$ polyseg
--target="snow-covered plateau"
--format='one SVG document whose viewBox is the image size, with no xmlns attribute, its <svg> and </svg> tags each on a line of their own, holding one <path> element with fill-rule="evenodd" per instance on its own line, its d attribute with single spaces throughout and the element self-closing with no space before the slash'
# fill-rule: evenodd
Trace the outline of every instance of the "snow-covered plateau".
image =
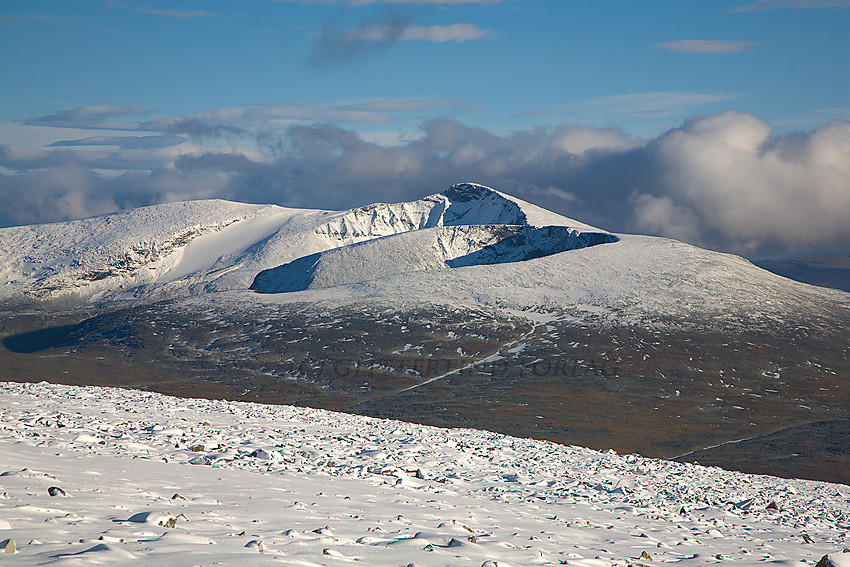
<svg viewBox="0 0 850 567">
<path fill-rule="evenodd" d="M 266 565 L 473 566 L 566 565 L 585 566 L 678 564 L 683 565 L 849 565 L 850 486 L 782 479 L 579 448 L 467 429 L 444 429 L 305 408 L 179 398 L 135 390 L 0 382 L 0 561 L 4 565 Z"/>
</svg>

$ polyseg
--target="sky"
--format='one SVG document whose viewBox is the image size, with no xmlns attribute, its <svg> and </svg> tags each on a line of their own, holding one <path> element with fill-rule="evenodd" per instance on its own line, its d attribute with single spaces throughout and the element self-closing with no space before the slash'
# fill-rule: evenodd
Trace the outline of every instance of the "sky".
<svg viewBox="0 0 850 567">
<path fill-rule="evenodd" d="M 480 182 L 569 216 L 614 231 L 656 234 L 758 259 L 850 251 L 850 0 L 661 0 L 645 2 L 570 0 L 260 0 L 228 1 L 2 0 L 0 8 L 0 226 L 69 220 L 162 202 L 207 198 L 329 209 L 416 199 L 462 181 Z"/>
</svg>

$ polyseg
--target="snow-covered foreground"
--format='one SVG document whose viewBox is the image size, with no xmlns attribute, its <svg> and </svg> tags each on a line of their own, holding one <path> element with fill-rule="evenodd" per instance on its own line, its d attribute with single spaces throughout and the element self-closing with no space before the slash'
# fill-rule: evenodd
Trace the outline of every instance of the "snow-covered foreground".
<svg viewBox="0 0 850 567">
<path fill-rule="evenodd" d="M 689 565 L 723 562 L 813 564 L 827 553 L 835 565 L 850 565 L 850 552 L 843 552 L 850 527 L 850 486 L 751 475 L 510 437 L 482 431 L 436 428 L 303 408 L 176 398 L 141 391 L 42 384 L 0 383 L 0 561 L 4 565 L 64 564 L 249 565 L 491 565 L 619 565 L 673 562 Z"/>
</svg>

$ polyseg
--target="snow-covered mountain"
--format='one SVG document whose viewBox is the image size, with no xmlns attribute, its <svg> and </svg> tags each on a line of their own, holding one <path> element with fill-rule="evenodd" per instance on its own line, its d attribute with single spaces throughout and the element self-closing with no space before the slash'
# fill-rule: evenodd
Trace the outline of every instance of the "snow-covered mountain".
<svg viewBox="0 0 850 567">
<path fill-rule="evenodd" d="M 737 256 L 705 250 L 670 239 L 607 232 L 480 185 L 464 183 L 413 202 L 369 205 L 347 211 L 306 210 L 214 200 L 160 205 L 72 222 L 0 229 L 0 379 L 143 387 L 171 394 L 307 405 L 444 426 L 470 426 L 515 435 L 665 457 L 710 462 L 749 471 L 850 482 L 850 389 L 845 378 L 850 368 L 850 294 L 797 283 L 766 271 Z"/>
<path fill-rule="evenodd" d="M 479 185 L 459 184 L 440 194 L 409 203 L 377 204 L 342 212 L 289 209 L 283 207 L 250 205 L 217 200 L 185 202 L 144 208 L 72 222 L 0 229 L 0 277 L 4 282 L 0 299 L 21 295 L 39 299 L 63 299 L 73 302 L 110 299 L 129 292 L 138 297 L 186 295 L 200 289 L 220 291 L 246 288 L 260 270 L 271 269 L 306 256 L 390 236 L 430 230 L 430 237 L 405 239 L 381 249 L 413 256 L 432 253 L 433 261 L 423 266 L 413 260 L 395 272 L 432 268 L 445 261 L 454 266 L 521 260 L 616 238 Z M 489 257 L 457 259 L 510 236 L 515 243 L 506 256 L 499 247 L 490 252 Z M 373 279 L 387 274 L 379 270 L 363 279 Z M 338 277 L 331 285 L 346 284 Z M 354 247 L 353 256 L 364 249 Z M 441 250 L 421 250 L 430 246 Z M 339 265 L 340 272 L 349 266 Z"/>
<path fill-rule="evenodd" d="M 479 185 L 466 183 L 410 203 L 377 204 L 342 212 L 291 209 L 214 200 L 159 205 L 72 222 L 0 229 L 0 300 L 26 299 L 66 304 L 105 303 L 116 300 L 153 300 L 184 297 L 213 292 L 238 291 L 247 302 L 246 290 L 270 293 L 336 288 L 332 296 L 345 303 L 373 300 L 497 306 L 520 310 L 579 310 L 621 317 L 670 316 L 699 316 L 704 319 L 756 315 L 786 320 L 789 313 L 813 310 L 817 315 L 827 306 L 849 303 L 846 295 L 791 282 L 756 267 L 739 257 L 702 250 L 670 239 L 611 234 Z M 310 294 L 277 298 L 282 302 L 311 300 Z M 316 297 L 329 298 L 327 290 Z"/>
</svg>

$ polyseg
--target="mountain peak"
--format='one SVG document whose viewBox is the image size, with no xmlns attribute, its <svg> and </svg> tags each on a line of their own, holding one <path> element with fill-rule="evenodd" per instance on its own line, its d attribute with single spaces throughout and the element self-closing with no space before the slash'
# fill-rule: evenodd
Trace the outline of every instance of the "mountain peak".
<svg viewBox="0 0 850 567">
<path fill-rule="evenodd" d="M 453 185 L 441 194 L 454 201 L 464 202 L 483 199 L 497 193 L 494 189 L 475 183 L 465 182 Z"/>
</svg>

